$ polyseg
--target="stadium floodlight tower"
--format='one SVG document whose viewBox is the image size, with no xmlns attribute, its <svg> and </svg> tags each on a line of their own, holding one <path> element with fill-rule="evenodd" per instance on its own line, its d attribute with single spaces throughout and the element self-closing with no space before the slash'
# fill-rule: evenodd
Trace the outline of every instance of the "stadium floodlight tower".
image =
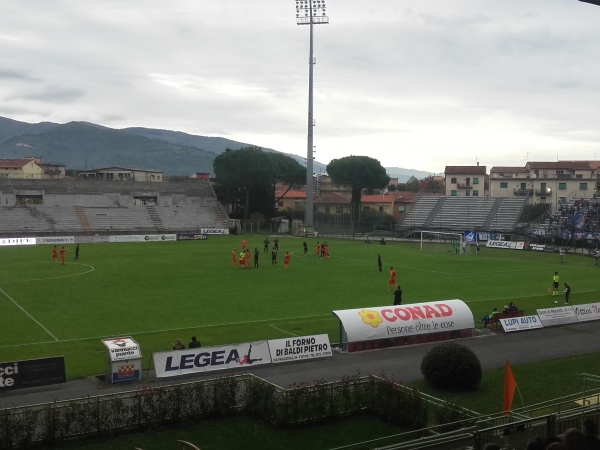
<svg viewBox="0 0 600 450">
<path fill-rule="evenodd" d="M 306 167 L 307 171 L 306 184 L 306 195 L 305 218 L 304 225 L 309 228 L 313 227 L 313 155 L 314 151 L 313 140 L 313 130 L 314 126 L 313 109 L 313 67 L 315 63 L 313 53 L 313 26 L 317 24 L 326 24 L 330 22 L 326 12 L 325 0 L 296 0 L 296 19 L 298 25 L 309 25 L 310 32 L 309 49 L 309 81 L 308 104 L 308 124 L 307 147 L 307 160 Z"/>
</svg>

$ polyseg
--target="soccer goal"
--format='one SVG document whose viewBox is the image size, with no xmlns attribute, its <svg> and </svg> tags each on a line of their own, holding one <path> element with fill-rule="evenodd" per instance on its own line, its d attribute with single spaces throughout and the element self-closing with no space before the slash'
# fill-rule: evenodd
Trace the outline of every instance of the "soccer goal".
<svg viewBox="0 0 600 450">
<path fill-rule="evenodd" d="M 459 254 L 469 254 L 470 250 L 470 246 L 467 247 L 463 234 L 459 233 L 428 231 L 420 231 L 420 249 L 423 250 L 439 252 L 449 252 Z"/>
</svg>

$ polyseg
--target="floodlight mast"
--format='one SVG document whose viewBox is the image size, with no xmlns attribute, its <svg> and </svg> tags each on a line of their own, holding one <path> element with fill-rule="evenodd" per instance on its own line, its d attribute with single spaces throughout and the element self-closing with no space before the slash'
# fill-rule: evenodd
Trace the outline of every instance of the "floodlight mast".
<svg viewBox="0 0 600 450">
<path fill-rule="evenodd" d="M 313 25 L 330 23 L 326 11 L 325 0 L 296 0 L 296 17 L 298 25 L 309 25 L 310 29 L 309 54 L 309 81 L 308 104 L 308 124 L 307 147 L 307 160 L 306 167 L 307 171 L 306 184 L 306 193 L 305 218 L 304 225 L 308 227 L 313 227 L 313 161 L 314 157 L 313 134 L 314 123 L 313 110 L 313 65 L 315 64 L 313 53 Z"/>
</svg>

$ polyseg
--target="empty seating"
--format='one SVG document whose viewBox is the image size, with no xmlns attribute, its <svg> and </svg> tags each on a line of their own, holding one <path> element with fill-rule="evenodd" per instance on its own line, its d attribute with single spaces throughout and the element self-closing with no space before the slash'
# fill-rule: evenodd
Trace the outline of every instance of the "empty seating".
<svg viewBox="0 0 600 450">
<path fill-rule="evenodd" d="M 209 180 L 198 180 L 179 182 L 146 183 L 134 182 L 83 180 L 34 180 L 0 179 L 0 233 L 6 236 L 21 236 L 35 234 L 76 234 L 114 232 L 125 233 L 157 233 L 196 232 L 203 228 L 229 228 L 229 217 L 217 199 Z"/>
<path fill-rule="evenodd" d="M 421 197 L 404 220 L 398 225 L 398 229 L 433 229 L 459 231 L 475 230 L 488 231 L 512 231 L 516 226 L 522 213 L 526 199 L 518 198 L 474 197 Z"/>
</svg>

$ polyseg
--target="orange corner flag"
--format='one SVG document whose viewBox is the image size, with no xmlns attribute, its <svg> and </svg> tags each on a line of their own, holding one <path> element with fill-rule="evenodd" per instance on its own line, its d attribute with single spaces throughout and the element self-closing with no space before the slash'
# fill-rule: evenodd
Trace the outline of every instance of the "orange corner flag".
<svg viewBox="0 0 600 450">
<path fill-rule="evenodd" d="M 515 379 L 508 359 L 507 358 L 505 368 L 504 386 L 503 403 L 503 407 L 504 415 L 509 415 L 509 413 L 512 408 L 512 403 L 514 394 L 517 384 Z"/>
</svg>

